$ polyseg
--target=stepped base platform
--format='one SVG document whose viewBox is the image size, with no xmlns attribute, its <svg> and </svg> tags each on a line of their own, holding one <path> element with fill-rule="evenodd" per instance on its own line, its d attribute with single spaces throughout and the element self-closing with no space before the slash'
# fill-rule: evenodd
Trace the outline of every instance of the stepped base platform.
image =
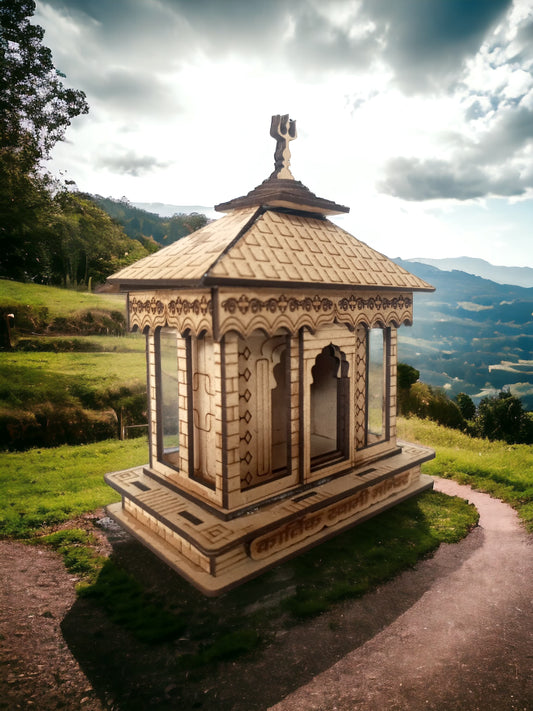
<svg viewBox="0 0 533 711">
<path fill-rule="evenodd" d="M 401 442 L 401 450 L 389 457 L 357 468 L 337 478 L 318 482 L 312 487 L 296 489 L 285 498 L 264 505 L 243 515 L 229 519 L 179 493 L 162 479 L 142 467 L 106 474 L 106 482 L 121 494 L 122 501 L 107 507 L 108 514 L 177 572 L 208 596 L 218 595 L 271 567 L 377 514 L 402 501 L 433 487 L 433 480 L 419 471 L 421 463 L 435 457 L 432 449 Z"/>
</svg>

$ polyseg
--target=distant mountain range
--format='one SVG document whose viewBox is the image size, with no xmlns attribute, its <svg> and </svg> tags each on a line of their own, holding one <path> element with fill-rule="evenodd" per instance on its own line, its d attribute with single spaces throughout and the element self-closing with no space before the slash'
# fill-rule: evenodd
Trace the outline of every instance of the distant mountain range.
<svg viewBox="0 0 533 711">
<path fill-rule="evenodd" d="M 496 266 L 484 260 L 470 257 L 459 257 L 455 258 L 432 259 L 428 258 L 416 258 L 405 260 L 409 262 L 418 262 L 430 265 L 445 271 L 457 270 L 478 276 L 502 284 L 510 284 L 529 288 L 533 287 L 533 268 L 527 267 L 518 267 Z"/>
<path fill-rule="evenodd" d="M 221 214 L 214 211 L 213 207 L 201 206 L 189 206 L 166 204 L 158 202 L 133 202 L 132 205 L 142 210 L 157 214 L 162 217 L 171 217 L 176 214 L 187 214 L 196 213 L 205 215 L 210 219 L 221 217 Z"/>
<path fill-rule="evenodd" d="M 457 270 L 445 271 L 419 261 L 395 259 L 394 261 L 437 288 L 432 294 L 415 294 L 413 327 L 399 329 L 399 358 L 421 371 L 421 380 L 432 385 L 444 387 L 452 397 L 462 391 L 477 399 L 507 387 L 521 399 L 528 410 L 533 410 L 533 288 L 502 284 Z"/>
</svg>

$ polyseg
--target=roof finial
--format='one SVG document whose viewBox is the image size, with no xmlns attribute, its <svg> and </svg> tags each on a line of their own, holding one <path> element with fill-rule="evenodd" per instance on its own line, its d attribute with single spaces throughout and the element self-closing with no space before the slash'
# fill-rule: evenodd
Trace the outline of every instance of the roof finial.
<svg viewBox="0 0 533 711">
<path fill-rule="evenodd" d="M 296 125 L 296 120 L 289 120 L 289 114 L 285 115 L 276 115 L 272 116 L 270 134 L 277 142 L 274 156 L 275 160 L 275 169 L 270 178 L 295 180 L 289 168 L 290 164 L 290 157 L 289 142 L 297 138 Z"/>
</svg>

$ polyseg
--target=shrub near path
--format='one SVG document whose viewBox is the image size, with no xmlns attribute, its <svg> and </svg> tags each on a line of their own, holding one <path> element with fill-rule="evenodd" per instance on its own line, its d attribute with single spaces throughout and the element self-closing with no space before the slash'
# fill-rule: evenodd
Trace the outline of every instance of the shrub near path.
<svg viewBox="0 0 533 711">
<path fill-rule="evenodd" d="M 510 504 L 518 513 L 525 524 L 528 531 L 533 531 L 533 448 L 529 445 L 510 445 L 504 442 L 473 438 L 456 430 L 448 429 L 428 420 L 400 418 L 398 422 L 398 436 L 403 439 L 428 445 L 436 449 L 436 457 L 433 461 L 423 464 L 424 473 L 453 479 L 462 484 L 468 484 L 480 491 L 485 492 Z"/>
</svg>

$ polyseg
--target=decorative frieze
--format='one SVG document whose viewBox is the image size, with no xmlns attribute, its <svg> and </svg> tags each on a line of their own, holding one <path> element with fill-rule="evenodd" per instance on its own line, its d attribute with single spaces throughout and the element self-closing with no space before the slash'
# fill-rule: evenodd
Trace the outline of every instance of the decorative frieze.
<svg viewBox="0 0 533 711">
<path fill-rule="evenodd" d="M 182 335 L 187 332 L 194 336 L 203 334 L 220 338 L 229 331 L 235 331 L 246 337 L 259 328 L 272 336 L 281 328 L 295 336 L 304 325 L 314 332 L 320 327 L 337 322 L 353 327 L 363 324 L 370 328 L 377 327 L 398 326 L 412 323 L 412 295 L 408 293 L 395 294 L 390 296 L 376 292 L 368 293 L 355 292 L 351 294 L 341 291 L 295 295 L 282 291 L 268 291 L 265 296 L 262 292 L 252 293 L 221 291 L 217 304 L 213 301 L 211 291 L 185 292 L 165 291 L 148 293 L 130 292 L 128 301 L 130 329 L 149 330 L 165 326 L 177 329 Z M 219 324 L 215 334 L 214 322 Z"/>
<path fill-rule="evenodd" d="M 412 323 L 412 295 L 408 293 L 389 296 L 379 293 L 356 293 L 348 294 L 344 291 L 293 295 L 279 291 L 262 294 L 249 294 L 220 291 L 219 328 L 220 334 L 234 329 L 246 337 L 258 328 L 272 334 L 283 328 L 294 335 L 304 326 L 316 331 L 319 327 L 337 322 L 346 324 L 352 327 L 363 324 L 370 328 L 380 326 L 397 326 Z"/>
<path fill-rule="evenodd" d="M 148 327 L 151 331 L 158 327 L 166 326 L 177 329 L 183 335 L 187 330 L 191 335 L 199 336 L 202 332 L 209 336 L 213 336 L 212 319 L 213 308 L 210 291 L 186 293 L 179 293 L 166 291 L 156 292 L 142 293 L 134 292 L 129 294 L 128 302 L 129 320 L 130 330 L 137 328 L 142 331 Z"/>
</svg>

